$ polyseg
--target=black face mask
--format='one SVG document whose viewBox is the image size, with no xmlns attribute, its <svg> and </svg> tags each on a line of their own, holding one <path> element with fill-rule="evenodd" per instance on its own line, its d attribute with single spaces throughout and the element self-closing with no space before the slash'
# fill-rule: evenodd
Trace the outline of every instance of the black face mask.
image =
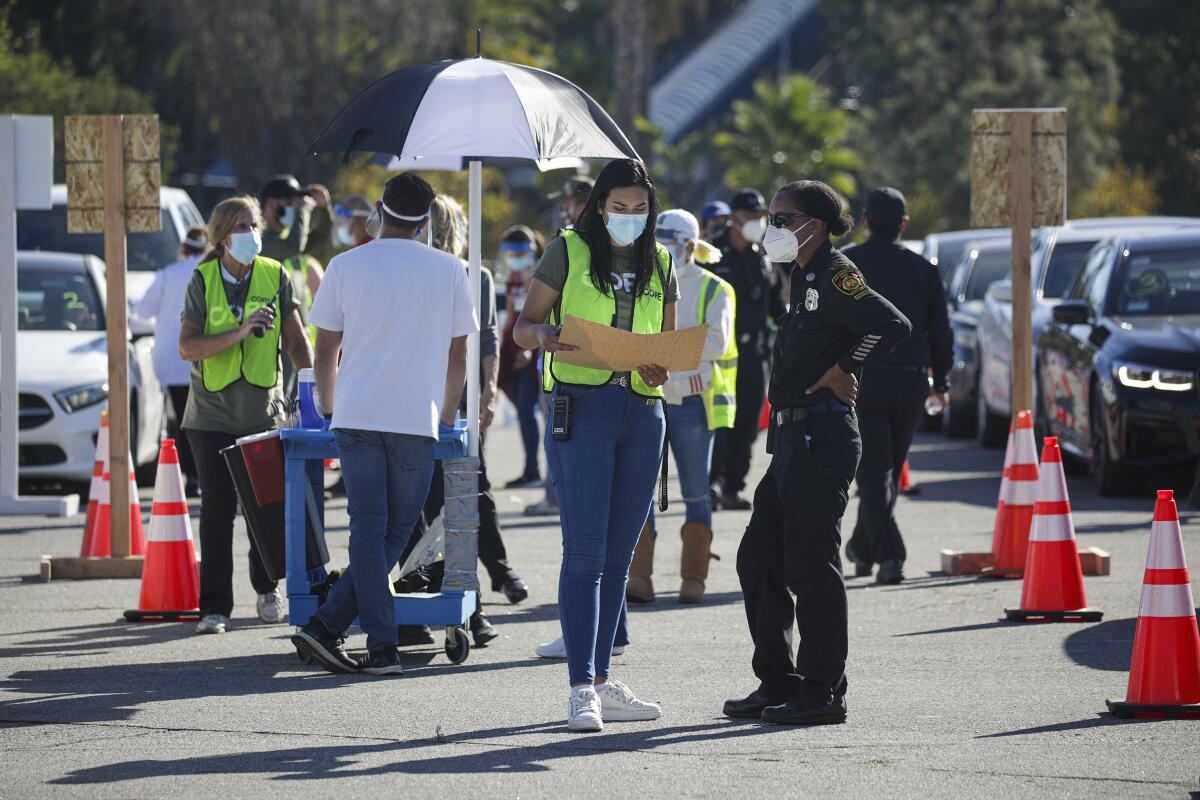
<svg viewBox="0 0 1200 800">
<path fill-rule="evenodd" d="M 709 224 L 706 230 L 710 240 L 719 236 L 729 227 L 729 222 L 723 223 L 715 223 Z"/>
</svg>

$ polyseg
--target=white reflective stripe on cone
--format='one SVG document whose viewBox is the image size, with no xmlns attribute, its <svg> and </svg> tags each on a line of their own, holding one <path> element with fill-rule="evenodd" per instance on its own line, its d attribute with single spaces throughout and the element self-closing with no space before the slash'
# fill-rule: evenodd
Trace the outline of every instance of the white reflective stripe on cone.
<svg viewBox="0 0 1200 800">
<path fill-rule="evenodd" d="M 1015 443 L 1013 458 L 1013 464 L 1038 464 L 1038 454 L 1032 432 L 1027 429 L 1023 429 L 1018 432 Z"/>
<path fill-rule="evenodd" d="M 1038 494 L 1036 481 L 1017 480 L 1009 481 L 1009 497 L 1006 501 L 1006 505 L 1034 505 Z"/>
<path fill-rule="evenodd" d="M 1050 542 L 1055 541 L 1069 541 L 1075 538 L 1071 519 L 1069 515 L 1056 515 L 1035 515 L 1031 526 L 1030 541 Z"/>
<path fill-rule="evenodd" d="M 154 502 L 186 502 L 185 493 L 182 476 L 176 464 L 160 464 L 158 469 L 155 486 Z"/>
<path fill-rule="evenodd" d="M 1055 502 L 1068 500 L 1067 488 L 1064 474 L 1060 462 L 1050 462 L 1042 465 L 1039 474 L 1039 492 L 1037 500 Z"/>
<path fill-rule="evenodd" d="M 1166 618 L 1187 617 L 1194 617 L 1196 613 L 1189 584 L 1145 584 L 1143 590 L 1139 615 L 1143 617 L 1162 617 Z"/>
<path fill-rule="evenodd" d="M 1153 521 L 1146 565 L 1146 569 L 1186 569 L 1186 564 L 1178 521 Z"/>
<path fill-rule="evenodd" d="M 165 542 L 192 541 L 189 516 L 185 515 L 157 515 L 152 517 L 149 529 L 148 538 L 150 542 Z"/>
<path fill-rule="evenodd" d="M 110 504 L 110 487 L 108 479 L 102 478 L 101 481 L 98 495 L 99 501 L 102 505 L 106 505 Z"/>
</svg>

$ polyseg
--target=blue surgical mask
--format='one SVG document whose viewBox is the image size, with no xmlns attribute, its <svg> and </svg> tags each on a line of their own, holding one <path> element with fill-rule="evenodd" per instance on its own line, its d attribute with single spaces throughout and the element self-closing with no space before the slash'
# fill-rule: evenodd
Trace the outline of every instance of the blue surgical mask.
<svg viewBox="0 0 1200 800">
<path fill-rule="evenodd" d="M 260 234 L 257 230 L 242 232 L 235 232 L 230 235 L 230 245 L 227 252 L 233 259 L 242 264 L 250 264 L 262 249 L 262 242 Z"/>
<path fill-rule="evenodd" d="M 634 214 L 624 214 L 608 212 L 606 226 L 608 231 L 613 239 L 620 247 L 629 246 L 640 236 L 645 229 L 648 217 L 648 213 Z"/>
<path fill-rule="evenodd" d="M 280 223 L 283 228 L 289 228 L 294 224 L 296 216 L 296 209 L 291 206 L 286 206 L 283 211 L 280 217 Z"/>
</svg>

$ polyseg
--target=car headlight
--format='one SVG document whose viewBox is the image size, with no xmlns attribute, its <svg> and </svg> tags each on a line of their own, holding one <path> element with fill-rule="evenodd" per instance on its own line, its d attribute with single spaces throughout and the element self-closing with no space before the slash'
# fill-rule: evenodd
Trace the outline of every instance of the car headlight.
<svg viewBox="0 0 1200 800">
<path fill-rule="evenodd" d="M 55 392 L 54 396 L 67 413 L 73 413 L 104 401 L 108 398 L 108 392 L 109 388 L 107 383 L 96 383 Z"/>
<path fill-rule="evenodd" d="M 1191 390 L 1194 385 L 1194 374 L 1186 371 L 1163 369 L 1130 363 L 1116 363 L 1113 367 L 1113 374 L 1122 385 L 1131 388 L 1181 392 Z"/>
</svg>

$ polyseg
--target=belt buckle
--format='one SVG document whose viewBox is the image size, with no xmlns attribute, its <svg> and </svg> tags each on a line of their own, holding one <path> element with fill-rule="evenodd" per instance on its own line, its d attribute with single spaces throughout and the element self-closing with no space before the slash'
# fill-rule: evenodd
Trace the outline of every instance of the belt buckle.
<svg viewBox="0 0 1200 800">
<path fill-rule="evenodd" d="M 628 389 L 630 383 L 628 376 L 618 376 L 611 380 L 610 382 Z"/>
</svg>

